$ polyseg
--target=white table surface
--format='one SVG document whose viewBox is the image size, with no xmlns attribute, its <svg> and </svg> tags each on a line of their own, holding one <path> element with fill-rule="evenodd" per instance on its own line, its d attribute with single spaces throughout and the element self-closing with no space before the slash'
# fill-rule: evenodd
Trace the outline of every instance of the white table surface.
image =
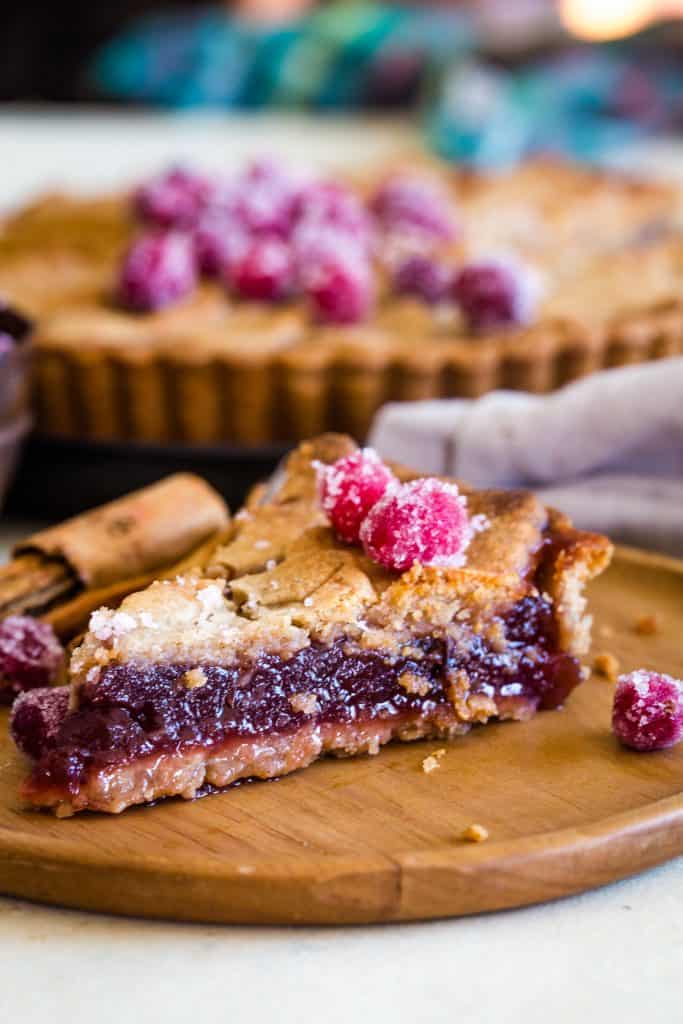
<svg viewBox="0 0 683 1024">
<path fill-rule="evenodd" d="M 69 912 L 0 898 L 0 1021 L 67 1024 L 153 1021 L 184 1024 L 194 1015 L 253 1024 L 304 1022 L 319 1018 L 331 1024 L 353 1021 L 508 1022 L 570 1024 L 590 1018 L 603 1024 L 679 1021 L 683 1013 L 683 858 L 639 877 L 555 904 L 474 918 L 421 924 L 338 929 L 290 929 L 172 925 Z M 298 159 L 325 164 L 360 163 L 414 146 L 418 134 L 409 124 L 386 120 L 358 123 L 303 118 L 205 119 L 57 114 L 52 117 L 10 109 L 0 115 L 0 204 L 10 204 L 53 183 L 83 188 L 114 187 L 181 155 L 204 163 L 237 162 L 252 151 L 285 152 Z M 681 150 L 665 144 L 656 151 L 630 153 L 623 162 L 663 173 L 682 173 Z M 29 528 L 22 523 L 0 526 L 0 549 Z"/>
</svg>

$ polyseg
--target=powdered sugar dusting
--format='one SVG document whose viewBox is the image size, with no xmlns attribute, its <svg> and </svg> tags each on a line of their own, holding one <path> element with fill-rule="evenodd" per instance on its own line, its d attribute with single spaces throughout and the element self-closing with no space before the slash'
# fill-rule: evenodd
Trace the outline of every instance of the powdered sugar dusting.
<svg viewBox="0 0 683 1024">
<path fill-rule="evenodd" d="M 135 617 L 123 611 L 115 611 L 105 608 L 101 608 L 92 613 L 89 624 L 89 630 L 99 641 L 106 642 L 135 629 L 138 624 Z"/>
<path fill-rule="evenodd" d="M 55 681 L 63 662 L 63 648 L 50 625 L 28 616 L 9 616 L 0 622 L 0 703 L 9 702 L 16 693 L 37 687 L 43 687 Z"/>
<path fill-rule="evenodd" d="M 197 599 L 203 607 L 205 613 L 209 614 L 214 611 L 222 608 L 224 603 L 222 585 L 210 583 L 202 588 L 197 590 Z"/>
<path fill-rule="evenodd" d="M 10 719 L 10 731 L 14 741 L 21 751 L 35 758 L 39 757 L 57 732 L 69 708 L 69 687 L 43 687 L 34 689 L 19 695 L 14 703 Z"/>
</svg>

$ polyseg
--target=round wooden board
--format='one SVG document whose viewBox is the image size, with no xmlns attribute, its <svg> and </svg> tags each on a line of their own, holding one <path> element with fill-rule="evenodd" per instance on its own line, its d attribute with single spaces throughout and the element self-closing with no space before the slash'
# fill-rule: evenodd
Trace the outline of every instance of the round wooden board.
<svg viewBox="0 0 683 1024">
<path fill-rule="evenodd" d="M 613 684 L 594 676 L 573 695 L 564 711 L 539 714 L 531 723 L 487 725 L 450 744 L 438 770 L 426 775 L 420 765 L 435 743 L 393 745 L 374 758 L 325 761 L 277 782 L 246 785 L 196 802 L 168 801 L 155 807 L 131 810 L 118 817 L 83 815 L 65 821 L 21 809 L 15 792 L 24 768 L 1 727 L 0 747 L 0 892 L 54 904 L 149 917 L 216 922 L 325 923 L 392 921 L 467 914 L 545 901 L 608 883 L 683 853 L 683 748 L 644 756 L 619 748 L 608 728 Z M 607 574 L 593 585 L 590 597 L 596 619 L 594 650 L 614 653 L 625 670 L 644 665 L 682 676 L 683 563 L 621 548 Z M 656 612 L 661 628 L 655 636 L 640 636 L 632 629 L 635 619 Z M 486 826 L 489 841 L 472 845 L 457 837 L 473 821 Z"/>
</svg>

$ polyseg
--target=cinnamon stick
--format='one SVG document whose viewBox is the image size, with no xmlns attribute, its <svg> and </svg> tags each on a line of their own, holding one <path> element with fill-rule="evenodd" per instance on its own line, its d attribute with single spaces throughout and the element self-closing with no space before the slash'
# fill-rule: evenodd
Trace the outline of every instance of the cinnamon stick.
<svg viewBox="0 0 683 1024">
<path fill-rule="evenodd" d="M 208 542 L 222 534 L 228 523 L 228 512 L 222 498 L 203 480 L 190 474 L 177 474 L 148 487 L 31 536 L 16 546 L 13 560 L 0 568 L 0 618 L 14 613 L 37 615 L 51 622 L 61 636 L 68 636 L 81 627 L 90 611 L 104 603 L 116 603 L 129 593 L 146 585 L 181 560 L 191 561 L 193 552 L 205 551 Z"/>
</svg>

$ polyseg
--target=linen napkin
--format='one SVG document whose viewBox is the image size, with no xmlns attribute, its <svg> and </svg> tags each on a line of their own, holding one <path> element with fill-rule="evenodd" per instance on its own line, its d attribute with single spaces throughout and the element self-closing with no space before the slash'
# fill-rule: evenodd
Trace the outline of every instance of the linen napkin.
<svg viewBox="0 0 683 1024">
<path fill-rule="evenodd" d="M 441 400 L 385 405 L 376 416 L 368 441 L 385 457 L 422 468 L 425 473 L 457 476 L 480 487 L 525 487 L 534 490 L 545 503 L 561 507 L 581 528 L 598 529 L 623 542 L 683 555 L 683 358 L 679 357 L 637 366 L 603 371 L 544 396 L 508 391 L 493 392 L 477 400 Z"/>
</svg>

